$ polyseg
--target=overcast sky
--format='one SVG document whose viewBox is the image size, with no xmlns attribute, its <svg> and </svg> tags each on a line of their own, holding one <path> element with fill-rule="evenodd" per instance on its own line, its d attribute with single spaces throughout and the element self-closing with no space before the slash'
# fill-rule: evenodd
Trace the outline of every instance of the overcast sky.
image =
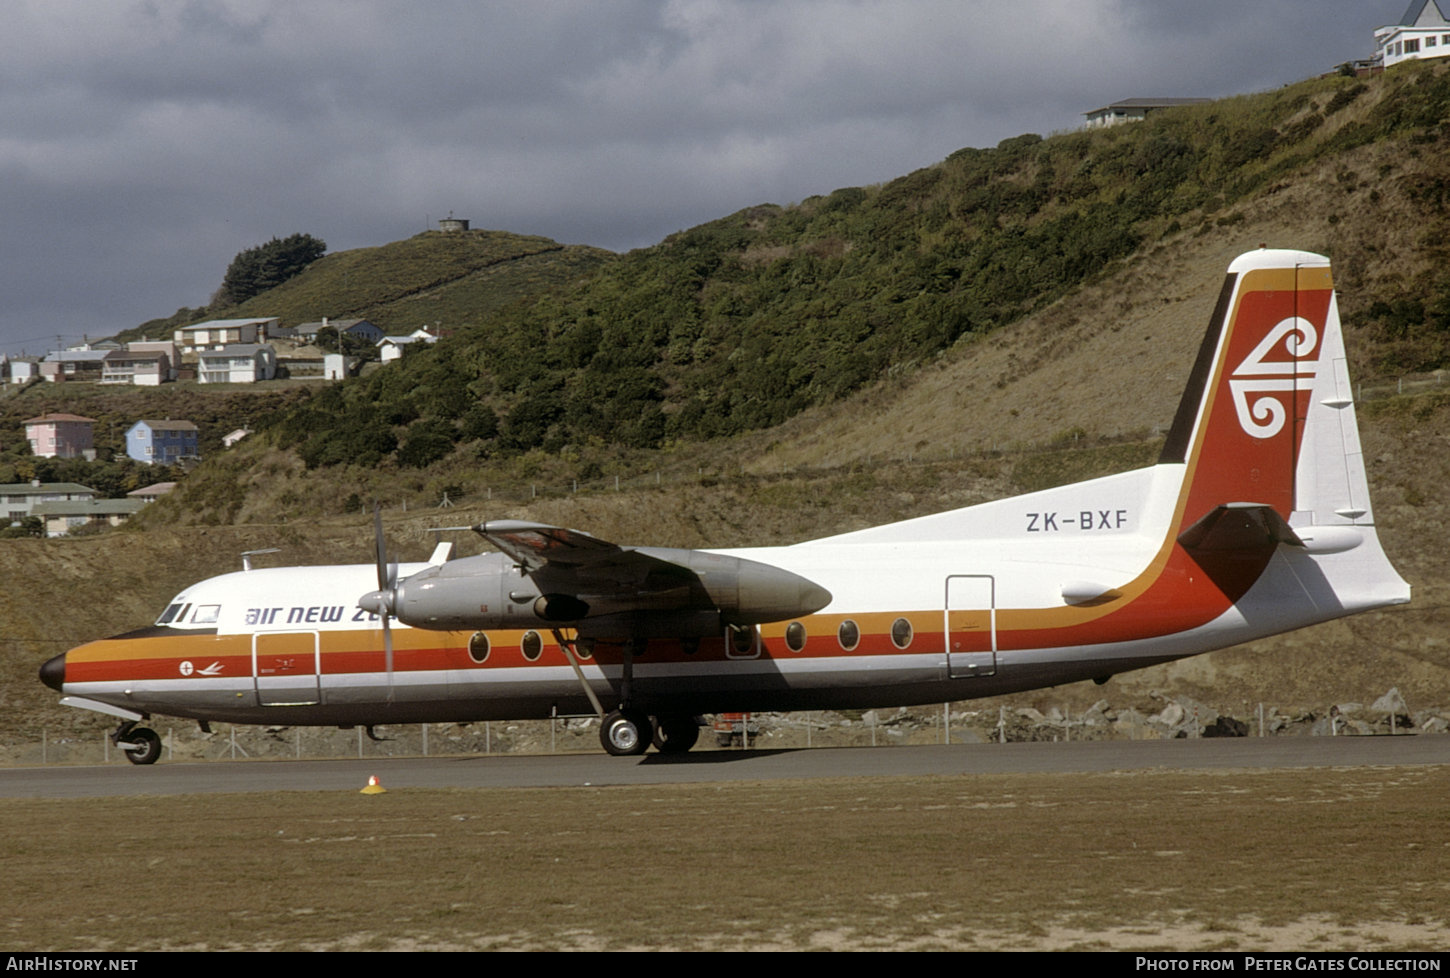
<svg viewBox="0 0 1450 978">
<path fill-rule="evenodd" d="M 209 299 L 236 252 L 298 231 L 322 237 L 333 251 L 385 243 L 415 234 L 451 213 L 482 226 L 625 251 L 755 203 L 791 203 L 841 187 L 878 183 L 940 160 L 958 148 L 991 146 L 1008 136 L 1075 129 L 1088 109 L 1138 96 L 1223 96 L 1278 87 L 1372 54 L 1374 28 L 1400 18 L 1405 0 L 426 0 L 0 0 L 0 351 L 43 353 L 56 341 L 105 336 Z"/>
</svg>

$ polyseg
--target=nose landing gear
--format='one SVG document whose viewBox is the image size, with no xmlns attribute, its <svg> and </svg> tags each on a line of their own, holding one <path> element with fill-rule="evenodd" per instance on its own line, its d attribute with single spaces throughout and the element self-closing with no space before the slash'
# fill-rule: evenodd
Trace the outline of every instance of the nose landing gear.
<svg viewBox="0 0 1450 978">
<path fill-rule="evenodd" d="M 149 728 L 137 726 L 135 721 L 128 721 L 122 723 L 111 735 L 112 742 L 124 752 L 128 761 L 137 765 L 147 765 L 155 763 L 161 755 L 161 740 L 158 734 Z"/>
</svg>

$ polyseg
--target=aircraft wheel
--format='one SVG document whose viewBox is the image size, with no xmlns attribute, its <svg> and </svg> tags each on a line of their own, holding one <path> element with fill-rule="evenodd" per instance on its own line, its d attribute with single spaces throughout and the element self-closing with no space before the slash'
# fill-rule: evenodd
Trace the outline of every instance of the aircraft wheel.
<svg viewBox="0 0 1450 978">
<path fill-rule="evenodd" d="M 616 756 L 626 756 L 642 754 L 649 747 L 653 734 L 652 726 L 647 715 L 631 710 L 612 712 L 605 717 L 600 732 L 601 742 L 607 753 Z"/>
<path fill-rule="evenodd" d="M 127 739 L 137 745 L 137 749 L 125 751 L 126 758 L 133 764 L 140 765 L 147 765 L 155 763 L 161 754 L 161 740 L 158 734 L 149 728 L 137 727 L 129 733 Z"/>
<path fill-rule="evenodd" d="M 697 742 L 699 735 L 699 725 L 694 717 L 665 717 L 658 720 L 654 734 L 653 743 L 658 752 L 672 754 L 688 752 Z"/>
</svg>

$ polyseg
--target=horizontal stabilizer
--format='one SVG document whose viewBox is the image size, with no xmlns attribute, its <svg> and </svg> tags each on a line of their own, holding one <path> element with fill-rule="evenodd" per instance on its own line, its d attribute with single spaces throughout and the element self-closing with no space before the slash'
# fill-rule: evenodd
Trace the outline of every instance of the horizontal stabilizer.
<svg viewBox="0 0 1450 978">
<path fill-rule="evenodd" d="M 1180 545 L 1193 554 L 1258 554 L 1273 549 L 1281 544 L 1303 547 L 1304 543 L 1282 517 L 1269 505 L 1257 503 L 1229 503 L 1218 506 L 1183 531 L 1178 538 Z"/>
</svg>

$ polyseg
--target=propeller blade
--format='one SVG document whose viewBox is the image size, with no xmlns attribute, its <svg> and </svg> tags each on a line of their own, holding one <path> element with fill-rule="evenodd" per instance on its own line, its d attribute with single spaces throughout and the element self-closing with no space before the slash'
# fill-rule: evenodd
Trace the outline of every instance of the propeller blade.
<svg viewBox="0 0 1450 978">
<path fill-rule="evenodd" d="M 385 655 L 385 665 L 387 677 L 387 702 L 391 707 L 394 697 L 394 686 L 393 682 L 394 668 L 394 652 L 389 617 L 385 615 L 381 618 L 382 624 Z"/>
<path fill-rule="evenodd" d="M 394 590 L 396 583 L 396 568 L 388 563 L 386 543 L 383 532 L 380 503 L 375 502 L 374 513 L 375 549 L 379 589 L 377 610 L 381 621 L 384 644 L 387 687 L 387 701 L 390 706 L 394 699 L 394 656 L 390 620 L 394 599 Z"/>
<path fill-rule="evenodd" d="M 392 582 L 389 578 L 385 538 L 383 532 L 380 504 L 375 503 L 374 512 L 375 550 L 379 590 L 387 590 L 392 586 Z"/>
</svg>

